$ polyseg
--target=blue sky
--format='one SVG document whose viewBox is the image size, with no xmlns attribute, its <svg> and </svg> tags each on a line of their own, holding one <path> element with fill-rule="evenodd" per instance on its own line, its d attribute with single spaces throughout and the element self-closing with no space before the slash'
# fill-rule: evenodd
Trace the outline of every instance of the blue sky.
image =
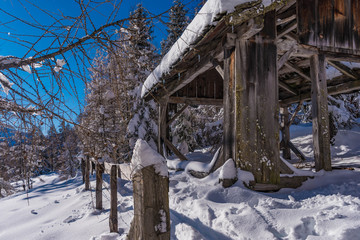
<svg viewBox="0 0 360 240">
<path fill-rule="evenodd" d="M 7 22 L 13 18 L 6 14 L 7 13 L 18 17 L 34 24 L 38 23 L 48 25 L 52 24 L 54 21 L 53 15 L 58 18 L 62 15 L 77 17 L 81 12 L 74 0 L 31 0 L 38 6 L 43 9 L 49 10 L 50 14 L 44 14 L 44 12 L 31 5 L 28 0 L 0 0 L 0 55 L 6 56 L 10 55 L 18 57 L 26 57 L 33 56 L 34 52 L 27 53 L 28 49 L 11 41 L 18 41 L 18 38 L 24 39 L 23 35 L 29 35 L 25 39 L 30 42 L 35 41 L 36 37 L 31 37 L 31 35 L 40 35 L 39 31 L 19 21 Z M 119 11 L 115 20 L 117 20 L 128 17 L 130 11 L 134 10 L 137 4 L 141 2 L 146 9 L 151 13 L 155 15 L 162 13 L 169 9 L 172 4 L 173 0 L 123 0 Z M 113 9 L 110 4 L 101 7 L 96 11 L 90 13 L 94 20 L 94 24 L 97 26 L 103 25 L 106 21 Z M 159 48 L 161 40 L 166 37 L 166 31 L 164 25 L 157 20 L 154 23 L 153 35 L 154 39 L 153 44 Z M 67 103 L 74 111 L 79 112 L 79 106 L 71 96 L 68 95 L 64 97 L 67 99 Z M 84 97 L 84 84 L 80 81 L 76 81 L 76 87 L 78 91 L 80 99 L 83 103 Z M 36 44 L 36 50 L 46 49 L 52 41 L 44 40 Z M 184 0 L 191 12 L 194 8 L 199 0 Z M 24 72 L 20 75 L 26 79 L 33 78 L 30 74 Z M 43 84 L 50 86 L 50 81 Z M 167 21 L 166 17 L 161 20 Z M 112 1 L 113 3 L 120 1 Z M 69 62 L 70 65 L 74 63 Z"/>
</svg>

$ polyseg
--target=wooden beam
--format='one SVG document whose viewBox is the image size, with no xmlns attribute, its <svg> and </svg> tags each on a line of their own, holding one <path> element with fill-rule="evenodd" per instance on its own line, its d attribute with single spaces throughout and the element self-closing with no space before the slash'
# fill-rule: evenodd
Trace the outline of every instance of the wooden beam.
<svg viewBox="0 0 360 240">
<path fill-rule="evenodd" d="M 291 21 L 293 22 L 288 23 L 288 25 L 283 29 L 279 32 L 278 31 L 277 37 L 278 39 L 284 36 L 290 32 L 296 29 L 297 27 L 297 21 L 295 20 Z"/>
<path fill-rule="evenodd" d="M 171 83 L 167 84 L 165 96 L 170 96 L 180 89 L 184 87 L 198 76 L 213 67 L 213 65 L 211 62 L 212 57 L 210 55 L 203 57 L 200 58 L 200 62 L 199 62 L 185 72 L 181 73 L 177 76 L 175 78 Z"/>
<path fill-rule="evenodd" d="M 294 71 L 302 77 L 307 81 L 311 82 L 311 79 L 309 75 L 305 73 L 302 69 L 296 66 L 295 66 L 288 62 L 283 63 L 286 64 L 284 65 Z"/>
<path fill-rule="evenodd" d="M 187 160 L 187 159 L 173 144 L 166 138 L 163 139 L 163 140 L 166 146 L 178 157 L 179 157 L 179 159 L 183 161 L 183 160 Z"/>
<path fill-rule="evenodd" d="M 298 91 L 285 83 L 279 80 L 278 83 L 279 87 L 283 88 L 285 90 L 294 95 L 298 95 Z"/>
<path fill-rule="evenodd" d="M 326 76 L 325 63 L 325 57 L 322 53 L 318 55 L 315 55 L 310 58 L 310 64 L 312 83 L 311 89 L 312 93 L 311 95 L 312 107 L 313 136 L 315 167 L 317 171 L 322 170 L 331 171 L 330 140 L 329 117 L 328 111 L 327 90 Z"/>
<path fill-rule="evenodd" d="M 356 79 L 360 79 L 360 76 L 354 71 L 350 68 L 343 64 L 339 62 L 335 61 L 327 60 L 328 64 L 332 66 L 341 72 L 345 75 L 351 78 Z"/>
<path fill-rule="evenodd" d="M 185 104 L 192 105 L 210 105 L 221 106 L 223 105 L 223 101 L 222 99 L 204 98 L 196 98 L 178 97 L 170 97 L 169 99 L 169 103 Z"/>
<path fill-rule="evenodd" d="M 292 54 L 293 53 L 295 52 L 295 48 L 293 45 L 288 51 L 279 58 L 277 65 L 277 68 L 279 71 L 290 58 Z"/>
<path fill-rule="evenodd" d="M 213 65 L 219 74 L 222 78 L 223 80 L 224 78 L 224 72 L 218 60 L 214 58 L 215 59 L 211 59 L 211 61 Z"/>
<path fill-rule="evenodd" d="M 360 56 L 358 55 L 346 54 L 342 53 L 328 52 L 323 53 L 325 54 L 327 60 L 341 61 L 350 62 L 360 62 Z"/>
<path fill-rule="evenodd" d="M 173 123 L 171 122 L 174 122 L 179 115 L 190 105 L 186 104 L 177 112 L 176 113 L 166 124 L 167 128 L 168 127 Z"/>
<path fill-rule="evenodd" d="M 249 39 L 258 33 L 263 29 L 264 25 L 263 16 L 259 16 L 251 19 L 247 22 L 247 27 L 246 31 L 241 34 L 240 38 L 243 39 Z"/>
<path fill-rule="evenodd" d="M 289 147 L 300 160 L 304 162 L 306 161 L 305 155 L 290 141 L 289 140 L 288 145 Z"/>
<path fill-rule="evenodd" d="M 334 86 L 328 87 L 328 95 L 335 95 L 347 93 L 350 93 L 354 91 L 360 90 L 360 78 L 359 80 L 353 81 L 352 81 Z M 306 101 L 311 100 L 311 96 L 310 91 L 306 93 L 292 97 L 281 100 L 280 103 L 282 106 L 286 106 L 295 103 L 302 101 Z"/>
<path fill-rule="evenodd" d="M 293 123 L 299 111 L 300 111 L 303 104 L 303 101 L 300 101 L 297 106 L 288 123 L 288 124 L 290 127 Z"/>
</svg>

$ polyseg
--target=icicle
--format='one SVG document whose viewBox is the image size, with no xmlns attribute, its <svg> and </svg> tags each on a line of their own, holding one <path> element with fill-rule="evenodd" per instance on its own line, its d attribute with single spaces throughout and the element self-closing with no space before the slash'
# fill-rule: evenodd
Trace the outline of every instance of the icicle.
<svg viewBox="0 0 360 240">
<path fill-rule="evenodd" d="M 180 75 L 182 74 L 178 73 L 178 80 L 180 80 Z"/>
<path fill-rule="evenodd" d="M 201 58 L 199 54 L 198 57 L 198 62 L 200 62 Z"/>
<path fill-rule="evenodd" d="M 234 33 L 234 25 L 232 25 L 232 33 Z"/>
</svg>

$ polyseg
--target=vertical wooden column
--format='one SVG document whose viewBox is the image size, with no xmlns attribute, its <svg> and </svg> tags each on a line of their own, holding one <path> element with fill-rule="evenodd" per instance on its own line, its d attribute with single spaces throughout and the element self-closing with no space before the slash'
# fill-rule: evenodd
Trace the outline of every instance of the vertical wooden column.
<svg viewBox="0 0 360 240">
<path fill-rule="evenodd" d="M 85 190 L 89 190 L 90 188 L 90 161 L 88 156 L 86 156 L 85 165 L 85 171 L 84 175 L 85 185 Z"/>
<path fill-rule="evenodd" d="M 239 39 L 236 44 L 235 58 L 236 64 L 235 79 L 236 77 L 236 133 L 237 163 L 240 168 L 252 172 L 255 178 L 256 183 L 276 184 L 280 181 L 279 164 L 280 159 L 279 152 L 279 116 L 278 93 L 277 64 L 276 29 L 276 24 L 275 11 L 270 11 L 264 17 L 264 26 L 263 30 L 251 39 Z"/>
<path fill-rule="evenodd" d="M 109 222 L 110 232 L 118 232 L 118 221 L 117 202 L 117 167 L 116 165 L 112 165 L 111 167 L 110 178 L 110 192 L 111 196 L 110 205 L 110 213 Z"/>
<path fill-rule="evenodd" d="M 327 171 L 331 171 L 332 169 L 331 165 L 330 146 L 329 121 L 327 95 L 328 97 L 327 88 L 326 78 L 325 61 L 325 57 L 322 53 L 317 55 L 313 55 L 310 59 L 310 66 L 312 83 L 311 90 L 312 112 L 313 134 L 314 153 L 315 163 L 315 167 L 317 171 L 323 169 Z"/>
<path fill-rule="evenodd" d="M 282 154 L 284 159 L 286 159 L 290 160 L 291 158 L 291 153 L 289 145 L 290 139 L 290 135 L 289 116 L 289 112 L 287 107 L 283 107 L 281 110 L 281 130 L 283 145 L 283 152 Z"/>
<path fill-rule="evenodd" d="M 234 49 L 235 45 L 235 37 L 232 35 L 228 35 L 224 47 L 224 85 L 223 92 L 224 90 L 223 99 L 224 116 L 223 131 L 224 129 L 223 138 L 223 152 L 222 163 L 224 163 L 229 159 L 235 159 L 235 111 L 235 53 Z"/>
<path fill-rule="evenodd" d="M 96 209 L 102 210 L 102 184 L 103 180 L 102 177 L 104 170 L 104 165 L 100 163 L 97 163 L 96 166 Z"/>
<path fill-rule="evenodd" d="M 166 125 L 167 114 L 168 98 L 164 98 L 159 101 L 159 108 L 158 127 L 158 152 L 165 157 L 164 154 L 166 150 L 165 148 L 164 150 L 164 139 L 166 139 L 167 133 L 167 123 Z"/>
</svg>

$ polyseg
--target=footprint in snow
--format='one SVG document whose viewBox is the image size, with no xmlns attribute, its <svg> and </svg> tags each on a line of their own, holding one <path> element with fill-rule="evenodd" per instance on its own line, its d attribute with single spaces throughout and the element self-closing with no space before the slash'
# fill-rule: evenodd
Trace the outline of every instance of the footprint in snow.
<svg viewBox="0 0 360 240">
<path fill-rule="evenodd" d="M 60 204 L 59 200 L 55 200 L 54 203 L 58 204 L 59 202 Z"/>
<path fill-rule="evenodd" d="M 39 214 L 34 210 L 31 210 L 31 213 L 35 215 Z"/>
</svg>

